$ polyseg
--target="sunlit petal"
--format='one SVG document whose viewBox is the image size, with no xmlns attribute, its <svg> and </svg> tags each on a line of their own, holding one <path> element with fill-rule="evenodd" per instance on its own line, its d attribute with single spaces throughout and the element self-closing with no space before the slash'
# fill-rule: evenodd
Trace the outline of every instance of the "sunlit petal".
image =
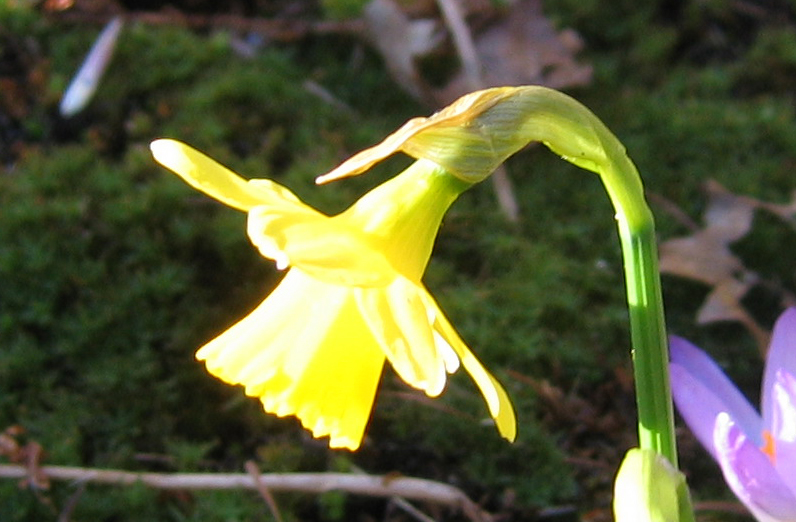
<svg viewBox="0 0 796 522">
<path fill-rule="evenodd" d="M 775 466 L 784 480 L 796 495 L 796 377 L 784 370 L 776 373 L 775 381 L 772 387 L 772 408 L 771 431 L 775 444 L 774 448 Z"/>
<path fill-rule="evenodd" d="M 372 338 L 359 336 L 365 327 L 358 315 L 355 303 L 350 298 L 345 303 L 338 320 L 334 322 L 327 331 L 323 342 L 307 361 L 305 367 L 291 375 L 292 380 L 283 387 L 267 387 L 261 398 L 266 410 L 281 415 L 294 415 L 317 437 L 330 435 L 330 447 L 343 447 L 353 450 L 358 449 L 370 415 L 385 358 Z"/>
<path fill-rule="evenodd" d="M 765 426 L 770 427 L 773 421 L 772 417 L 775 405 L 773 404 L 774 398 L 772 394 L 774 384 L 777 380 L 777 373 L 783 369 L 792 375 L 796 375 L 796 308 L 789 308 L 781 314 L 774 326 L 768 353 L 766 357 L 766 364 L 763 377 L 761 396 L 761 411 Z"/>
<path fill-rule="evenodd" d="M 779 441 L 796 442 L 796 378 L 791 374 L 783 369 L 781 369 L 775 373 L 775 380 L 771 387 L 772 405 L 772 419 L 770 427 L 773 436 Z"/>
<path fill-rule="evenodd" d="M 438 351 L 443 359 L 445 367 L 447 373 L 451 374 L 456 372 L 460 366 L 460 361 L 458 356 L 451 346 L 436 329 L 433 333 L 435 343 Z"/>
<path fill-rule="evenodd" d="M 444 389 L 446 381 L 446 367 L 444 358 L 438 350 L 434 339 L 432 325 L 433 318 L 429 318 L 429 312 L 421 295 L 425 290 L 402 277 L 397 277 L 393 283 L 384 289 L 378 288 L 374 289 L 362 288 L 355 292 L 359 309 L 369 327 L 394 369 L 404 381 L 414 387 L 422 390 L 432 397 L 439 395 Z"/>
<path fill-rule="evenodd" d="M 434 328 L 458 356 L 464 369 L 470 375 L 484 397 L 491 415 L 495 422 L 499 432 L 503 437 L 511 441 L 516 439 L 516 418 L 513 406 L 506 392 L 500 384 L 483 366 L 463 341 L 430 295 L 426 293 L 427 306 L 433 306 L 435 310 Z"/>
<path fill-rule="evenodd" d="M 318 212 L 308 207 L 275 208 L 272 204 L 254 207 L 249 213 L 247 226 L 248 236 L 264 257 L 280 261 L 286 266 L 298 266 L 305 272 L 328 283 L 349 286 L 384 286 L 395 278 L 395 270 L 382 252 L 372 247 L 365 235 L 350 227 L 344 227 Z"/>
<path fill-rule="evenodd" d="M 251 183 L 202 153 L 179 141 L 168 139 L 159 139 L 150 143 L 150 149 L 156 161 L 178 175 L 188 184 L 223 203 L 240 210 L 247 211 L 259 205 L 265 205 L 292 196 L 287 189 L 267 180 L 261 180 L 258 184 Z"/>
<path fill-rule="evenodd" d="M 372 337 L 360 335 L 365 329 L 352 297 L 345 289 L 320 282 L 296 270 L 292 270 L 272 294 L 254 311 L 199 351 L 196 357 L 206 361 L 209 371 L 226 382 L 245 385 L 246 394 L 260 398 L 266 411 L 282 416 L 294 415 L 317 437 L 330 436 L 331 447 L 357 448 L 368 420 L 376 388 L 385 358 Z M 313 302 L 306 301 L 307 291 L 319 299 Z M 308 327 L 305 317 L 313 317 L 312 327 Z"/>
<path fill-rule="evenodd" d="M 389 180 L 370 191 L 344 212 L 332 218 L 334 225 L 349 229 L 356 229 L 368 236 L 370 245 L 386 257 L 394 269 L 409 280 L 419 283 L 426 268 L 444 213 L 458 196 L 470 185 L 459 180 L 432 162 L 422 160 L 414 163 L 398 176 Z"/>
<path fill-rule="evenodd" d="M 674 336 L 670 336 L 670 369 L 673 397 L 679 411 L 700 441 L 708 449 L 712 448 L 714 420 L 719 413 L 726 412 L 757 445 L 762 447 L 762 423 L 760 415 L 720 368 L 706 353 L 684 339 Z"/>
<path fill-rule="evenodd" d="M 767 455 L 760 450 L 726 414 L 720 414 L 716 421 L 714 440 L 718 460 L 728 484 L 736 495 L 753 513 L 758 521 L 785 522 L 796 520 L 796 495 L 788 487 L 774 468 Z"/>
</svg>

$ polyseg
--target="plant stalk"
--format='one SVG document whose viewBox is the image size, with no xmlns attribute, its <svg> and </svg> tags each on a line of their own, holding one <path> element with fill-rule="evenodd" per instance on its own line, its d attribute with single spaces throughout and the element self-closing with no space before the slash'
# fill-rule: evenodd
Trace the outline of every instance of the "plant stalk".
<svg viewBox="0 0 796 522">
<path fill-rule="evenodd" d="M 621 246 L 623 254 L 630 322 L 636 395 L 638 414 L 639 446 L 643 449 L 651 449 L 665 456 L 674 466 L 678 466 L 668 367 L 668 353 L 658 263 L 657 247 L 652 218 L 650 213 L 649 223 L 632 226 L 621 215 L 617 218 Z"/>
</svg>

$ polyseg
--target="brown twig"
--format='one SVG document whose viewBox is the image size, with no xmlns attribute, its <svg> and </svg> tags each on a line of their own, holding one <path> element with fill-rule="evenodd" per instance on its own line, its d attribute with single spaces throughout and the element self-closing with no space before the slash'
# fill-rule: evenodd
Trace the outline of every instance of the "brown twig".
<svg viewBox="0 0 796 522">
<path fill-rule="evenodd" d="M 407 514 L 420 522 L 436 522 L 436 520 L 430 517 L 415 507 L 403 498 L 398 497 L 394 497 L 389 500 L 396 506 Z"/>
<path fill-rule="evenodd" d="M 176 10 L 169 10 L 160 12 L 131 12 L 124 15 L 125 20 L 131 22 L 139 22 L 149 25 L 172 25 L 183 26 L 195 29 L 206 29 L 221 28 L 261 34 L 271 40 L 283 42 L 295 41 L 312 34 L 360 34 L 363 30 L 363 23 L 358 19 L 334 21 L 310 21 L 294 19 L 273 19 L 246 17 L 232 14 L 217 14 L 209 15 L 184 13 Z M 87 22 L 99 25 L 104 24 L 112 17 L 107 14 L 90 13 L 75 11 L 65 11 L 54 16 L 57 20 L 67 23 Z"/>
<path fill-rule="evenodd" d="M 481 65 L 473 39 L 465 20 L 461 8 L 456 1 L 448 0 L 436 0 L 443 18 L 451 33 L 455 47 L 460 58 L 469 89 L 476 90 L 484 88 L 482 77 Z"/>
<path fill-rule="evenodd" d="M 68 498 L 66 503 L 58 516 L 57 522 L 69 522 L 71 518 L 72 514 L 76 507 L 86 488 L 86 481 L 81 481 L 72 495 Z"/>
<path fill-rule="evenodd" d="M 748 515 L 749 511 L 744 506 L 738 502 L 718 501 L 702 501 L 694 503 L 694 510 L 699 513 L 704 512 L 718 512 L 736 515 Z"/>
<path fill-rule="evenodd" d="M 480 508 L 459 489 L 443 483 L 418 478 L 337 473 L 274 473 L 258 475 L 259 483 L 271 492 L 299 492 L 316 494 L 337 490 L 359 495 L 379 497 L 398 497 L 439 504 L 460 510 L 473 521 L 483 520 Z M 43 466 L 38 470 L 51 480 L 75 480 L 96 483 L 123 485 L 140 483 L 154 488 L 168 490 L 186 490 L 258 489 L 257 483 L 251 475 L 244 473 L 235 474 L 213 473 L 208 474 L 172 473 L 137 473 L 124 471 L 58 466 Z M 0 478 L 26 478 L 29 472 L 24 466 L 7 464 L 0 466 Z"/>
<path fill-rule="evenodd" d="M 266 503 L 277 522 L 283 522 L 283 519 L 277 505 L 275 500 L 271 494 L 269 489 L 264 485 L 260 479 L 261 473 L 254 461 L 249 460 L 245 464 L 245 468 L 247 472 L 252 478 L 256 489 Z"/>
</svg>

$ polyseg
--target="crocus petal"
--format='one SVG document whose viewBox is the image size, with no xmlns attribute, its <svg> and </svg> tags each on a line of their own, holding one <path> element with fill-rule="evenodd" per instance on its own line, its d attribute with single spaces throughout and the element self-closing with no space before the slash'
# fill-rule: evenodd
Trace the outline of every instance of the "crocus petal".
<svg viewBox="0 0 796 522">
<path fill-rule="evenodd" d="M 774 450 L 775 466 L 790 489 L 796 495 L 796 470 L 794 466 L 796 462 L 796 377 L 782 369 L 776 373 L 771 395 L 773 399 L 772 404 L 771 434 L 774 440 Z"/>
<path fill-rule="evenodd" d="M 772 419 L 770 427 L 770 431 L 776 440 L 796 443 L 796 377 L 781 368 L 775 375 L 775 381 L 771 387 L 772 403 Z"/>
<path fill-rule="evenodd" d="M 671 336 L 670 341 L 670 370 L 672 394 L 678 410 L 701 443 L 716 457 L 712 442 L 715 418 L 725 411 L 758 446 L 762 446 L 762 422 L 758 413 L 718 366 L 706 353 L 682 338 Z"/>
<path fill-rule="evenodd" d="M 721 413 L 716 420 L 714 439 L 717 457 L 726 481 L 736 495 L 750 510 L 759 522 L 791 522 L 796 520 L 796 496 L 784 482 L 773 466 L 767 455 L 762 452 L 757 445 L 748 438 L 740 427 L 735 424 L 727 414 Z"/>
<path fill-rule="evenodd" d="M 265 410 L 280 416 L 294 415 L 317 437 L 330 436 L 330 446 L 357 449 L 368 421 L 385 357 L 367 331 L 352 297 L 346 288 L 322 283 L 295 269 L 290 271 L 270 296 L 250 314 L 197 352 L 197 358 L 207 362 L 208 371 L 230 384 L 243 384 L 248 395 L 260 397 Z M 306 295 L 313 295 L 316 300 L 308 301 Z M 311 328 L 307 323 L 306 317 L 312 317 Z"/>
<path fill-rule="evenodd" d="M 766 364 L 763 377 L 761 399 L 761 411 L 765 427 L 770 430 L 773 422 L 772 415 L 776 407 L 774 403 L 775 399 L 772 394 L 774 384 L 777 379 L 777 373 L 782 369 L 792 375 L 796 375 L 796 308 L 789 308 L 782 313 L 774 325 L 771 341 L 766 359 Z"/>
</svg>

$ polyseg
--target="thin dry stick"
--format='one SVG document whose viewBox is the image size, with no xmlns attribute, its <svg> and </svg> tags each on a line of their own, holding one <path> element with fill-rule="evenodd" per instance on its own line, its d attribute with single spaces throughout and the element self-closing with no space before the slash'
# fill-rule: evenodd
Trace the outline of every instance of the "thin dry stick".
<svg viewBox="0 0 796 522">
<path fill-rule="evenodd" d="M 404 499 L 399 497 L 394 497 L 389 500 L 394 504 L 394 505 L 401 509 L 409 515 L 414 518 L 420 522 L 437 522 L 436 520 L 430 517 L 415 507 L 410 503 Z"/>
<path fill-rule="evenodd" d="M 405 499 L 394 495 L 390 500 L 392 504 L 414 518 L 421 522 L 436 522 L 434 519 L 428 516 L 410 503 Z M 483 513 L 476 509 L 473 509 L 469 514 L 465 506 L 465 513 L 468 517 L 477 522 L 486 522 L 486 519 Z M 367 475 L 364 471 L 356 466 L 352 466 L 354 472 L 359 475 Z"/>
<path fill-rule="evenodd" d="M 484 87 L 482 78 L 480 61 L 470 32 L 466 24 L 463 14 L 459 5 L 455 1 L 447 0 L 436 0 L 441 11 L 446 24 L 450 30 L 453 38 L 454 45 L 462 62 L 462 67 L 466 77 L 469 89 L 474 90 L 482 89 Z"/>
<path fill-rule="evenodd" d="M 71 518 L 72 514 L 76 507 L 86 488 L 86 481 L 81 481 L 72 495 L 68 498 L 66 503 L 58 516 L 57 522 L 69 522 Z"/>
<path fill-rule="evenodd" d="M 260 479 L 261 473 L 254 461 L 249 460 L 245 464 L 245 468 L 247 472 L 252 478 L 257 490 L 266 503 L 277 522 L 283 522 L 283 519 L 277 505 L 275 500 L 271 494 L 269 489 L 264 485 Z"/>
<path fill-rule="evenodd" d="M 482 520 L 480 508 L 459 489 L 446 484 L 418 478 L 335 473 L 276 473 L 259 475 L 259 482 L 271 492 L 300 492 L 317 494 L 335 490 L 361 495 L 381 497 L 400 497 L 444 505 L 460 510 L 473 521 Z M 76 480 L 97 483 L 124 485 L 140 483 L 154 488 L 167 490 L 190 489 L 257 489 L 257 485 L 251 475 L 243 473 L 239 474 L 137 473 L 115 470 L 105 470 L 59 466 L 44 466 L 36 470 L 52 480 Z M 29 471 L 23 466 L 9 464 L 0 466 L 0 478 L 28 478 Z"/>
<path fill-rule="evenodd" d="M 475 91 L 486 87 L 482 78 L 481 67 L 476 48 L 460 7 L 456 0 L 436 0 L 446 24 L 450 30 L 453 38 L 454 45 L 461 60 L 467 83 L 469 89 Z M 501 164 L 495 171 L 490 178 L 497 197 L 499 206 L 508 220 L 514 223 L 519 222 L 519 207 L 515 197 L 512 185 L 504 166 Z"/>
</svg>

